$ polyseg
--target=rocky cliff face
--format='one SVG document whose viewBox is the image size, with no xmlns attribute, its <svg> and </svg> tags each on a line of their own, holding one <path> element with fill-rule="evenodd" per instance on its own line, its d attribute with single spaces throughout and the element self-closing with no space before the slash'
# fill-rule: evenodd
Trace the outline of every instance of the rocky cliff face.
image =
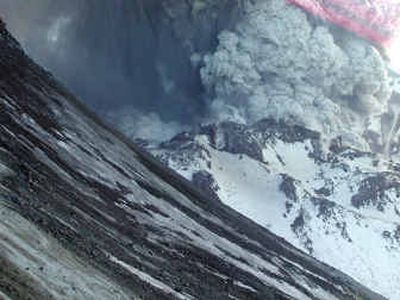
<svg viewBox="0 0 400 300">
<path fill-rule="evenodd" d="M 212 201 L 196 190 L 190 183 L 157 162 L 117 132 L 110 129 L 89 112 L 48 73 L 31 61 L 1 23 L 0 31 L 0 297 L 9 299 L 255 299 L 384 299 L 345 275 L 311 258 L 260 226 L 218 201 Z"/>
</svg>

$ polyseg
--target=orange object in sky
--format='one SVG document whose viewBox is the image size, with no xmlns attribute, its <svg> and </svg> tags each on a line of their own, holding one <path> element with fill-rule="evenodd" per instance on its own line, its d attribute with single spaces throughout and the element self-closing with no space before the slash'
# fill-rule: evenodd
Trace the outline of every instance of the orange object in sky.
<svg viewBox="0 0 400 300">
<path fill-rule="evenodd" d="M 289 2 L 298 6 L 312 14 L 333 23 L 375 43 L 385 48 L 390 47 L 391 42 L 395 39 L 399 32 L 400 22 L 400 0 L 288 0 Z"/>
</svg>

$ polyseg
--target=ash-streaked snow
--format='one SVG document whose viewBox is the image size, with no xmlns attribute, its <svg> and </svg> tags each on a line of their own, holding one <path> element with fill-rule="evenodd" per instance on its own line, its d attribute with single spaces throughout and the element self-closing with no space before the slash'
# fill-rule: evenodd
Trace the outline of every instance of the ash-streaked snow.
<svg viewBox="0 0 400 300">
<path fill-rule="evenodd" d="M 152 153 L 168 166 L 174 169 L 205 191 L 215 194 L 217 198 L 316 258 L 337 268 L 392 299 L 400 298 L 400 273 L 396 267 L 400 259 L 400 175 L 397 164 L 386 160 L 381 156 L 358 151 L 350 148 L 328 151 L 321 147 L 318 133 L 307 137 L 304 129 L 266 120 L 251 126 L 229 123 L 204 126 L 197 133 L 186 133 L 160 145 L 148 147 Z M 195 177 L 202 176 L 209 179 L 198 181 Z"/>
</svg>

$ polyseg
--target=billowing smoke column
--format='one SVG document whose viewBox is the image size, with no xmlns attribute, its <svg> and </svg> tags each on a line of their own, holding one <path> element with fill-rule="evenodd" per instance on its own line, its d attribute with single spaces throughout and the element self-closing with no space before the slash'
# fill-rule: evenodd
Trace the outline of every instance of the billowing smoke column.
<svg viewBox="0 0 400 300">
<path fill-rule="evenodd" d="M 381 117 L 386 110 L 391 93 L 386 64 L 380 53 L 369 43 L 337 27 L 321 24 L 307 15 L 304 11 L 281 0 L 259 1 L 254 5 L 249 5 L 246 15 L 233 31 L 225 31 L 220 34 L 218 47 L 215 53 L 205 57 L 205 65 L 201 72 L 204 84 L 213 98 L 212 110 L 216 118 L 229 118 L 245 122 L 252 122 L 265 117 L 271 117 L 302 124 L 308 127 L 322 132 L 324 137 L 328 139 L 341 136 L 346 144 L 366 150 L 370 150 L 370 144 L 383 147 Z M 375 139 L 369 142 L 368 137 Z"/>
<path fill-rule="evenodd" d="M 88 0 L 1 0 L 0 9 L 10 27 L 33 57 L 50 69 L 95 110 L 113 122 L 132 137 L 167 138 L 184 127 L 211 120 L 218 121 L 229 119 L 250 123 L 262 118 L 271 117 L 299 123 L 322 132 L 327 140 L 339 136 L 350 145 L 367 150 L 373 145 L 375 150 L 383 151 L 386 137 L 381 133 L 392 126 L 382 121 L 382 116 L 387 109 L 391 92 L 385 61 L 374 45 L 333 24 L 325 23 L 285 0 L 195 0 L 183 1 L 161 0 L 122 0 L 110 1 Z"/>
</svg>

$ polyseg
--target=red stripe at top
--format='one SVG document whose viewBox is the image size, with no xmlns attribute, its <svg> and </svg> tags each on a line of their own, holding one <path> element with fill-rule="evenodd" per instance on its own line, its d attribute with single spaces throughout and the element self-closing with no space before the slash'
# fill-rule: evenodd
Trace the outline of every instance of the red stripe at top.
<svg viewBox="0 0 400 300">
<path fill-rule="evenodd" d="M 398 32 L 400 24 L 400 2 L 395 0 L 377 0 L 373 1 L 363 0 L 287 0 L 314 15 L 322 18 L 337 25 L 355 33 L 367 39 L 384 47 L 388 46 Z"/>
</svg>

